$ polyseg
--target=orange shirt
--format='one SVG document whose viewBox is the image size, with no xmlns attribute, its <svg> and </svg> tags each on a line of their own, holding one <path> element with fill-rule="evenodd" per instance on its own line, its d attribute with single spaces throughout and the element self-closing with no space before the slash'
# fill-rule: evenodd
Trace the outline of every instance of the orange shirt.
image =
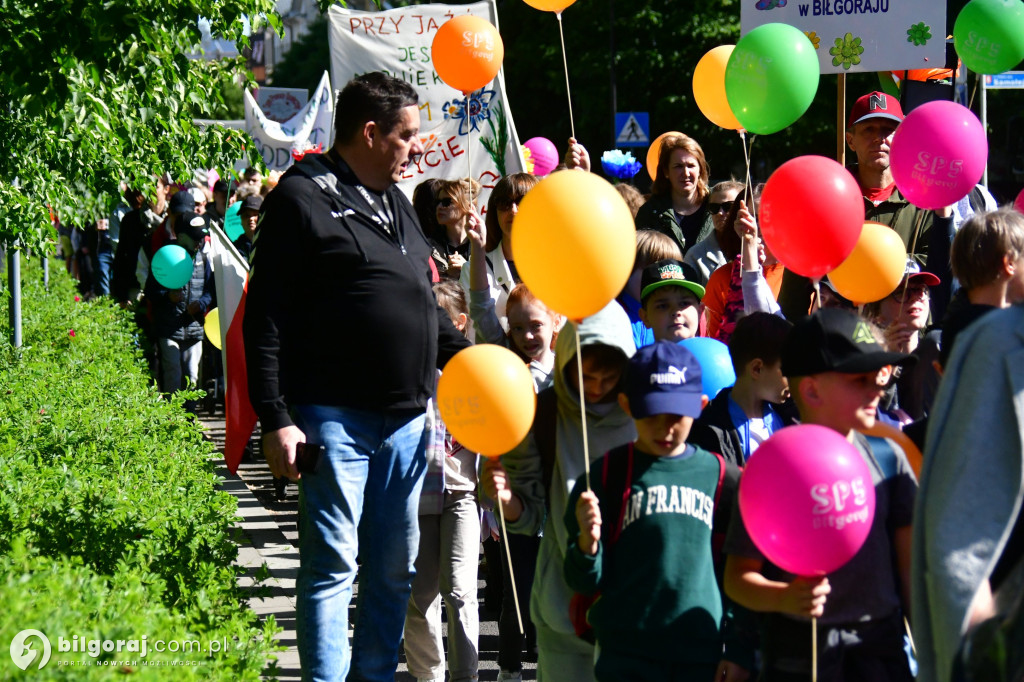
<svg viewBox="0 0 1024 682">
<path fill-rule="evenodd" d="M 702 301 L 705 307 L 705 313 L 707 320 L 707 330 L 706 335 L 712 338 L 718 338 L 719 331 L 731 286 L 732 271 L 734 266 L 738 267 L 738 263 L 734 261 L 721 266 L 712 273 L 707 284 L 705 295 Z M 784 269 L 783 263 L 777 263 L 763 268 L 765 278 L 773 294 L 777 299 L 780 291 Z"/>
</svg>

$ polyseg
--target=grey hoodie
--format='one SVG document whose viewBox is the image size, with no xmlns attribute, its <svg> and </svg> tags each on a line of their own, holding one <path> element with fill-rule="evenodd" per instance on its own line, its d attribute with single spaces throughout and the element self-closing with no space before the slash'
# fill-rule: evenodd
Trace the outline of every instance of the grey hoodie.
<svg viewBox="0 0 1024 682">
<path fill-rule="evenodd" d="M 554 380 L 558 412 L 556 420 L 556 459 L 549 491 L 544 490 L 541 458 L 532 433 L 522 444 L 501 459 L 508 473 L 512 489 L 523 502 L 524 510 L 521 517 L 507 526 L 511 532 L 534 535 L 543 528 L 543 538 L 540 546 L 531 598 L 531 617 L 535 623 L 561 633 L 574 634 L 574 629 L 569 617 L 569 602 L 572 594 L 563 577 L 563 566 L 567 542 L 567 532 L 562 518 L 575 480 L 584 473 L 584 454 L 579 395 L 566 381 L 565 368 L 576 355 L 577 324 L 568 322 L 557 338 Z M 636 433 L 633 421 L 614 402 L 597 406 L 588 405 L 586 418 L 590 462 L 596 460 L 612 449 L 635 439 Z M 631 323 L 622 307 L 613 301 L 601 311 L 583 321 L 578 330 L 581 347 L 602 344 L 619 349 L 627 359 L 635 353 Z M 545 503 L 550 498 L 551 515 L 545 515 Z"/>
</svg>

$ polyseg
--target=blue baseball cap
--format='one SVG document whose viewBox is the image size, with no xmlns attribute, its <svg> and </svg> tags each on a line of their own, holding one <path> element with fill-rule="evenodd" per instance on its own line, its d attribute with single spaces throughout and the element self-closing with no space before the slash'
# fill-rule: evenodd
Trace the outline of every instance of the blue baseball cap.
<svg viewBox="0 0 1024 682">
<path fill-rule="evenodd" d="M 701 413 L 703 404 L 701 368 L 697 359 L 689 350 L 671 341 L 659 341 L 637 351 L 628 363 L 624 391 L 628 399 L 633 418 L 640 419 L 660 414 L 672 414 L 697 418 Z"/>
</svg>

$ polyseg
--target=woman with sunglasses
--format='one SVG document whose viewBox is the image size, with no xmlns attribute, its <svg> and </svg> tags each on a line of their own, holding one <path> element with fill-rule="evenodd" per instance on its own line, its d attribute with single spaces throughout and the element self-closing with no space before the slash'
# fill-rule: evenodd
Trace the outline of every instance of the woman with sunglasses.
<svg viewBox="0 0 1024 682">
<path fill-rule="evenodd" d="M 486 229 L 486 241 L 482 250 L 474 246 L 470 252 L 470 268 L 463 268 L 462 279 L 463 288 L 470 292 L 471 312 L 474 306 L 483 303 L 480 299 L 484 295 L 492 301 L 497 315 L 503 327 L 507 328 L 505 305 L 509 293 L 521 280 L 516 269 L 511 247 L 511 233 L 514 219 L 518 212 L 519 203 L 525 195 L 539 181 L 530 173 L 516 173 L 502 178 L 495 186 L 489 197 L 484 221 Z M 487 282 L 486 295 L 480 287 L 471 284 L 470 271 L 476 268 L 485 269 Z"/>
<path fill-rule="evenodd" d="M 711 217 L 714 229 L 709 235 L 691 248 L 682 261 L 691 267 L 699 276 L 695 281 L 705 287 L 712 273 L 740 251 L 739 238 L 733 230 L 727 229 L 727 219 L 738 195 L 744 188 L 743 184 L 733 180 L 716 183 L 711 189 L 707 206 Z"/>
<path fill-rule="evenodd" d="M 458 280 L 469 257 L 470 247 L 467 230 L 470 216 L 475 212 L 474 202 L 480 191 L 480 183 L 467 178 L 456 180 L 444 180 L 437 184 L 436 191 L 435 213 L 437 225 L 431 237 L 433 249 L 431 254 L 439 274 L 443 278 Z"/>
<path fill-rule="evenodd" d="M 637 229 L 653 229 L 672 237 L 677 243 L 684 257 L 688 250 L 712 233 L 714 226 L 707 204 L 709 193 L 709 167 L 702 149 L 696 141 L 684 134 L 666 137 L 662 142 L 651 198 L 638 211 L 635 222 Z"/>
</svg>

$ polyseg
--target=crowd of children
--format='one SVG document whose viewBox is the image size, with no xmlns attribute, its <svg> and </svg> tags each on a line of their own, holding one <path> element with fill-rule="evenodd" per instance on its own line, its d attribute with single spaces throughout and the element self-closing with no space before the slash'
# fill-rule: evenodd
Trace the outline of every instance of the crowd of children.
<svg viewBox="0 0 1024 682">
<path fill-rule="evenodd" d="M 955 294 L 944 320 L 934 319 L 930 298 L 941 278 L 910 260 L 900 285 L 888 298 L 856 308 L 824 280 L 807 313 L 790 323 L 777 304 L 784 268 L 757 238 L 757 192 L 731 180 L 708 188 L 702 153 L 694 164 L 663 159 L 665 172 L 691 176 L 687 183 L 704 194 L 698 209 L 682 216 L 683 229 L 660 226 L 669 216 L 671 177 L 665 181 L 659 206 L 639 214 L 634 270 L 618 299 L 582 322 L 564 321 L 519 281 L 509 237 L 518 203 L 537 181 L 524 173 L 502 179 L 492 193 L 485 221 L 470 211 L 458 244 L 448 243 L 448 268 L 438 267 L 438 296 L 460 330 L 470 317 L 475 341 L 508 346 L 530 366 L 538 393 L 535 425 L 521 445 L 499 459 L 479 462 L 479 502 L 485 537 L 496 527 L 487 517 L 500 505 L 510 534 L 501 550 L 505 578 L 499 680 L 520 680 L 523 637 L 513 616 L 505 547 L 510 547 L 521 606 L 536 639 L 539 680 L 809 680 L 816 665 L 817 679 L 874 682 L 913 679 L 917 665 L 911 645 L 911 542 L 918 481 L 898 441 L 864 434 L 881 421 L 905 430 L 921 444 L 942 370 L 957 334 L 988 311 L 1024 300 L 1024 217 L 1007 209 L 978 214 L 964 222 L 951 247 Z M 876 498 L 874 521 L 864 546 L 848 564 L 828 576 L 795 576 L 773 565 L 750 540 L 737 505 L 742 468 L 774 432 L 797 423 L 824 425 L 849 439 L 871 472 Z M 474 679 L 475 671 L 466 671 L 461 609 L 477 607 L 473 601 L 451 593 L 452 580 L 432 566 L 424 604 L 410 602 L 406 646 L 410 669 L 421 680 L 444 680 L 439 634 L 426 665 L 414 667 L 420 638 L 409 639 L 428 604 L 448 603 L 450 680 Z M 700 363 L 678 341 L 707 335 L 727 343 L 737 381 L 716 395 L 703 395 Z M 437 217 L 447 217 L 442 205 L 462 183 L 430 186 Z M 699 148 L 684 141 L 668 146 L 666 155 L 695 157 Z M 586 153 L 573 143 L 566 163 L 579 166 Z M 1020 561 L 1012 542 L 1003 561 Z M 686 243 L 687 233 L 704 236 L 698 244 Z M 812 656 L 812 627 L 817 629 L 817 654 Z"/>
</svg>

